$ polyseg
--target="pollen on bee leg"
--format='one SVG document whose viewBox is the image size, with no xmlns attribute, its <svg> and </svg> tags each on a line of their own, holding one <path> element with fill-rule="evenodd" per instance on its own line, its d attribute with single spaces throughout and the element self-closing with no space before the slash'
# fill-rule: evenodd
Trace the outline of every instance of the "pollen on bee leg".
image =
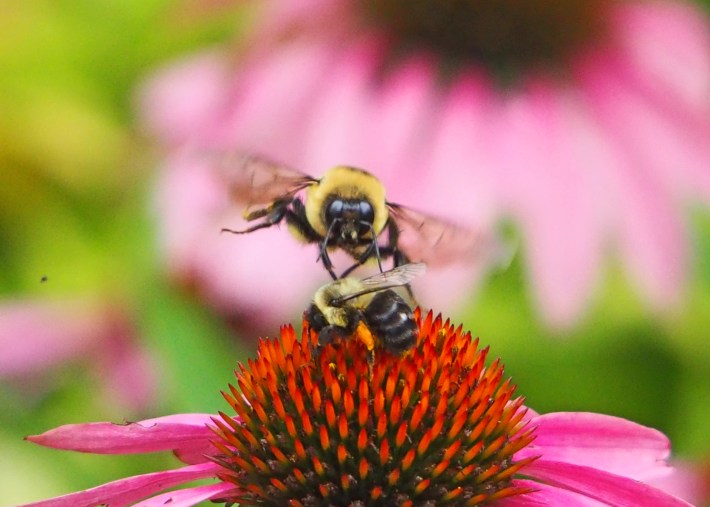
<svg viewBox="0 0 710 507">
<path fill-rule="evenodd" d="M 372 380 L 375 357 L 374 349 L 375 347 L 375 338 L 367 326 L 361 321 L 358 325 L 354 333 L 354 337 L 361 341 L 365 346 L 367 350 L 367 358 L 369 377 Z"/>
</svg>

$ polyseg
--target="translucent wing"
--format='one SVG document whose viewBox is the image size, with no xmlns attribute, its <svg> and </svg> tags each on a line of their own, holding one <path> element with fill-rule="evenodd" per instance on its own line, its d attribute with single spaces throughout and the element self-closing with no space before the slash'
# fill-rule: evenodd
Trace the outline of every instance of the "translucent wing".
<svg viewBox="0 0 710 507">
<path fill-rule="evenodd" d="M 458 262 L 469 262 L 492 261 L 496 263 L 502 263 L 504 257 L 510 258 L 510 253 L 507 248 L 502 245 L 497 235 L 488 231 L 471 229 L 411 209 L 397 204 L 387 203 L 389 208 L 391 217 L 395 222 L 399 232 L 398 247 L 410 261 L 424 262 L 431 266 L 442 266 Z"/>
<path fill-rule="evenodd" d="M 237 202 L 245 204 L 247 208 L 253 205 L 267 205 L 278 199 L 292 197 L 298 192 L 318 180 L 306 174 L 284 165 L 255 155 L 246 155 L 242 153 L 225 153 L 214 156 L 216 169 L 227 186 L 231 199 Z"/>
<path fill-rule="evenodd" d="M 377 273 L 360 281 L 366 288 L 362 290 L 337 299 L 335 302 L 339 303 L 359 297 L 365 294 L 402 286 L 409 284 L 416 278 L 421 275 L 426 271 L 426 263 L 411 263 L 396 267 L 388 271 Z"/>
</svg>

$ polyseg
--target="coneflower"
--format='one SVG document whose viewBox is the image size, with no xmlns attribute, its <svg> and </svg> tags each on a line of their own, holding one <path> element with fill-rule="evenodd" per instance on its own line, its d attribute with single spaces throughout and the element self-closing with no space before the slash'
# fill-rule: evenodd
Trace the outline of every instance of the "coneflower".
<svg viewBox="0 0 710 507">
<path fill-rule="evenodd" d="M 688 245 L 683 215 L 686 201 L 710 202 L 710 33 L 706 12 L 692 2 L 675 0 L 265 0 L 253 3 L 261 11 L 237 55 L 229 47 L 200 54 L 158 73 L 144 90 L 142 104 L 145 122 L 167 151 L 158 187 L 160 230 L 170 268 L 205 291 L 216 305 L 282 321 L 313 289 L 284 282 L 295 275 L 276 261 L 255 267 L 251 259 L 302 255 L 304 270 L 300 275 L 314 277 L 320 272 L 309 253 L 275 232 L 263 232 L 258 243 L 214 235 L 221 226 L 231 227 L 227 192 L 201 157 L 204 150 L 254 151 L 318 176 L 334 165 L 347 164 L 364 168 L 382 179 L 392 200 L 478 228 L 490 228 L 503 216 L 519 228 L 534 303 L 550 325 L 573 324 L 589 303 L 611 252 L 652 309 L 669 308 L 679 301 L 688 275 Z M 429 290 L 438 307 L 460 301 L 461 292 L 470 290 L 473 275 L 459 268 L 442 283 L 433 270 L 418 288 L 424 298 Z M 261 295 L 242 290 L 256 281 L 263 290 Z M 278 291 L 283 297 L 275 303 L 271 294 Z"/>
<path fill-rule="evenodd" d="M 151 506 L 189 506 L 208 499 L 228 505 L 303 506 L 474 506 L 589 505 L 590 499 L 609 506 L 627 507 L 686 506 L 690 505 L 642 482 L 667 472 L 668 440 L 657 431 L 618 418 L 588 413 L 557 413 L 538 415 L 524 405 L 498 359 L 487 364 L 487 352 L 469 334 L 430 314 L 423 318 L 416 314 L 419 336 L 417 347 L 401 358 L 379 350 L 371 377 L 364 345 L 355 339 L 324 347 L 316 359 L 311 356 L 316 337 L 304 325 L 300 338 L 291 326 L 283 326 L 279 338 L 260 340 L 256 358 L 236 370 L 237 383 L 223 393 L 232 410 L 218 415 L 184 414 L 127 424 L 95 423 L 64 426 L 27 439 L 44 446 L 84 452 L 121 454 L 170 450 L 187 466 L 123 479 L 99 487 L 27 505 L 37 507 Z M 201 478 L 214 478 L 216 483 L 170 491 L 164 490 Z"/>
</svg>

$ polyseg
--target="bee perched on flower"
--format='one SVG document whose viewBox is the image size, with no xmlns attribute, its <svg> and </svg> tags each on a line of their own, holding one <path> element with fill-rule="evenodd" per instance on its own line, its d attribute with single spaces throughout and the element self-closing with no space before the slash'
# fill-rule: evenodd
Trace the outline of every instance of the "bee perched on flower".
<svg viewBox="0 0 710 507">
<path fill-rule="evenodd" d="M 143 507 L 190 506 L 205 500 L 231 505 L 298 506 L 487 506 L 510 507 L 577 505 L 604 505 L 616 507 L 689 507 L 687 503 L 644 482 L 670 471 L 665 461 L 669 453 L 669 441 L 660 432 L 619 418 L 589 413 L 554 413 L 539 415 L 525 406 L 499 360 L 487 362 L 488 348 L 479 348 L 479 341 L 440 317 L 415 313 L 418 345 L 402 358 L 385 351 L 377 359 L 370 379 L 365 345 L 357 339 L 324 346 L 316 358 L 311 354 L 317 337 L 304 322 L 300 337 L 291 326 L 283 326 L 278 338 L 260 340 L 255 358 L 236 369 L 236 383 L 223 393 L 232 413 L 176 415 L 127 424 L 95 423 L 64 426 L 27 439 L 48 447 L 95 453 L 128 453 L 172 450 L 187 466 L 121 479 L 95 488 L 29 504 L 24 507 L 81 507 L 138 505 Z M 197 479 L 214 479 L 211 484 L 164 491 Z"/>
</svg>

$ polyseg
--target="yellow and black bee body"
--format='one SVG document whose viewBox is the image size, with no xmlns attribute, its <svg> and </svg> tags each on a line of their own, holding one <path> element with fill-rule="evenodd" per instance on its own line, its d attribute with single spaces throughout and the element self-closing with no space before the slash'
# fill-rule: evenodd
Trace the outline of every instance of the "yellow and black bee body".
<svg viewBox="0 0 710 507">
<path fill-rule="evenodd" d="M 411 306 L 392 288 L 407 285 L 417 276 L 424 272 L 426 266 L 422 263 L 403 265 L 361 280 L 353 277 L 342 278 L 321 287 L 316 293 L 311 304 L 304 314 L 311 329 L 317 333 L 319 347 L 341 340 L 355 338 L 363 342 L 368 350 L 368 360 L 371 365 L 374 361 L 374 350 L 377 345 L 394 354 L 400 355 L 413 347 L 416 343 L 418 333 Z"/>
<path fill-rule="evenodd" d="M 241 234 L 249 233 L 278 224 L 285 220 L 292 232 L 303 241 L 319 244 L 319 259 L 334 280 L 345 277 L 359 266 L 372 259 L 376 260 L 381 272 L 383 259 L 392 258 L 394 268 L 413 261 L 435 265 L 475 258 L 480 255 L 491 238 L 484 234 L 459 227 L 450 223 L 387 201 L 383 185 L 375 176 L 364 170 L 347 166 L 338 166 L 329 170 L 319 179 L 284 166 L 256 157 L 242 157 L 239 164 L 228 159 L 220 165 L 222 175 L 225 179 L 234 200 L 246 204 L 244 216 L 247 221 L 263 220 L 244 230 L 221 229 L 226 232 Z M 338 276 L 328 253 L 334 249 L 342 249 L 356 261 Z M 381 237 L 386 238 L 383 243 L 378 242 Z"/>
</svg>

